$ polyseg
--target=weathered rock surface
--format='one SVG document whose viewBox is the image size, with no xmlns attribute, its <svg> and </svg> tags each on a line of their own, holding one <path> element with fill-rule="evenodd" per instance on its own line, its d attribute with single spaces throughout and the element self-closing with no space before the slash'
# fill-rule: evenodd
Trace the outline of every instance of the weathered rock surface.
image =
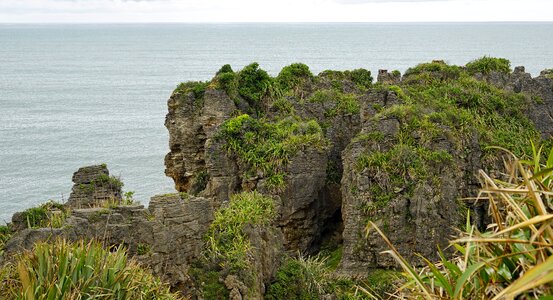
<svg viewBox="0 0 553 300">
<path fill-rule="evenodd" d="M 436 246 L 444 248 L 465 216 L 458 199 L 475 195 L 479 185 L 474 174 L 480 169 L 493 169 L 496 162 L 486 160 L 482 144 L 482 131 L 445 121 L 458 118 L 434 107 L 407 102 L 404 87 L 451 80 L 462 68 L 440 74 L 444 62 L 436 61 L 428 73 L 418 77 L 379 70 L 378 85 L 368 86 L 354 81 L 350 72 L 325 71 L 315 78 L 310 78 L 278 100 L 284 100 L 289 117 L 304 121 L 315 120 L 323 129 L 326 147 L 301 147 L 287 158 L 284 170 L 285 185 L 272 189 L 263 171 L 251 172 L 250 166 L 233 153 L 218 134 L 224 121 L 246 112 L 271 123 L 281 117 L 284 112 L 268 99 L 261 97 L 258 103 L 249 103 L 235 94 L 216 89 L 216 84 L 206 84 L 202 91 L 177 89 L 168 102 L 169 111 L 165 121 L 170 137 L 170 151 L 165 158 L 166 174 L 174 180 L 176 189 L 182 193 L 152 197 L 149 207 L 137 206 L 120 206 L 108 209 L 93 207 L 103 202 L 121 203 L 121 186 L 113 183 L 105 166 L 83 167 L 73 175 L 74 185 L 68 204 L 74 210 L 63 228 L 25 229 L 23 215 L 14 215 L 17 232 L 6 245 L 8 255 L 31 247 L 37 241 L 63 237 L 72 240 L 97 238 L 109 245 L 125 245 L 131 253 L 178 289 L 184 291 L 197 291 L 201 284 L 190 277 L 190 268 L 201 257 L 205 236 L 217 210 L 228 202 L 233 194 L 255 190 L 276 199 L 279 215 L 275 223 L 268 226 L 246 226 L 244 231 L 252 247 L 250 268 L 241 272 L 221 273 L 218 283 L 228 288 L 231 299 L 261 299 L 285 252 L 315 253 L 326 243 L 344 243 L 340 271 L 351 276 L 365 276 L 372 268 L 394 268 L 396 264 L 391 257 L 379 254 L 388 248 L 374 231 L 365 232 L 369 220 L 379 226 L 404 256 L 416 264 L 419 253 L 430 259 L 437 259 Z M 553 73 L 547 70 L 534 79 L 520 66 L 511 73 L 492 72 L 472 75 L 492 93 L 498 88 L 515 93 L 527 102 L 524 113 L 544 139 L 553 136 Z M 472 221 L 481 227 L 486 225 L 486 212 L 482 203 L 469 203 Z M 465 94 L 462 86 L 458 94 L 459 105 L 469 105 L 482 99 Z M 384 152 L 399 156 L 378 162 L 362 163 L 370 157 Z M 409 113 L 427 122 L 414 129 L 407 119 Z M 326 98 L 310 100 L 317 92 L 323 92 Z M 380 112 L 395 107 L 396 111 L 385 115 Z M 392 163 L 388 170 L 383 163 Z"/>
<path fill-rule="evenodd" d="M 97 206 L 107 201 L 116 204 L 120 203 L 122 198 L 121 183 L 116 177 L 110 177 L 109 172 L 106 165 L 96 165 L 81 168 L 73 174 L 72 180 L 74 184 L 66 206 L 73 208 L 83 208 Z"/>
<path fill-rule="evenodd" d="M 213 218 L 213 210 L 209 200 L 201 197 L 181 198 L 180 194 L 172 194 L 152 197 L 149 208 L 145 208 L 141 205 L 129 206 L 120 206 L 112 208 L 97 208 L 75 209 L 62 228 L 52 228 L 27 229 L 15 233 L 6 245 L 7 256 L 25 249 L 31 249 L 36 242 L 52 240 L 56 238 L 65 238 L 72 241 L 96 239 L 103 242 L 107 246 L 125 245 L 129 252 L 151 268 L 156 275 L 160 276 L 176 288 L 185 291 L 187 286 L 191 284 L 187 273 L 189 266 L 199 257 L 203 244 L 203 239 Z"/>
</svg>

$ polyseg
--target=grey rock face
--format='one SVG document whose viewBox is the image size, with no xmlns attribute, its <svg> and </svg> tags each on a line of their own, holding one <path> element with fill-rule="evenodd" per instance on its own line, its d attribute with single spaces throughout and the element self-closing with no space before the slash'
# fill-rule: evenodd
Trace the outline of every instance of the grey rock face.
<svg viewBox="0 0 553 300">
<path fill-rule="evenodd" d="M 125 245 L 131 255 L 135 256 L 138 260 L 152 269 L 155 274 L 161 277 L 177 289 L 183 289 L 190 284 L 187 271 L 191 263 L 197 259 L 203 246 L 203 239 L 213 218 L 213 209 L 209 200 L 201 197 L 192 197 L 184 199 L 177 194 L 154 196 L 151 200 L 149 208 L 145 208 L 141 205 L 133 206 L 120 206 L 112 209 L 98 208 L 74 209 L 63 228 L 51 228 L 28 229 L 15 233 L 6 245 L 6 252 L 8 256 L 20 251 L 31 249 L 37 241 L 50 241 L 57 238 L 64 238 L 72 241 L 96 239 L 102 241 L 107 246 Z"/>
<path fill-rule="evenodd" d="M 72 208 L 84 208 L 98 206 L 107 201 L 116 204 L 120 203 L 122 199 L 122 190 L 121 192 L 122 183 L 116 178 L 109 176 L 109 172 L 106 165 L 97 165 L 95 166 L 89 166 L 80 168 L 77 172 L 74 173 L 72 179 L 74 183 L 70 196 L 66 205 Z"/>
<path fill-rule="evenodd" d="M 193 93 L 182 95 L 175 92 L 168 101 L 168 107 L 169 111 L 166 118 L 165 125 L 169 131 L 170 141 L 169 139 L 170 152 L 165 156 L 166 174 L 174 180 L 176 189 L 181 192 L 197 193 L 206 188 L 202 178 L 205 174 L 205 163 L 206 141 L 215 134 L 215 129 L 236 110 L 236 106 L 226 93 L 218 90 L 209 89 L 205 92 L 204 101 L 199 101 L 195 98 Z"/>
</svg>

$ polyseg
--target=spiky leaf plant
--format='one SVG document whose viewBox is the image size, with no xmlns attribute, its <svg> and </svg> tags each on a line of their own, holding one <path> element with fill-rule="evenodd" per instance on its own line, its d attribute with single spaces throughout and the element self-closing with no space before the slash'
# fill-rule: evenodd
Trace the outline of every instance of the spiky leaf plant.
<svg viewBox="0 0 553 300">
<path fill-rule="evenodd" d="M 86 242 L 72 243 L 62 240 L 51 243 L 37 243 L 32 251 L 20 254 L 17 258 L 15 263 L 4 266 L 0 272 L 0 299 L 46 300 L 55 299 L 70 300 L 91 299 L 183 299 L 178 295 L 170 292 L 169 287 L 133 261 L 128 259 L 126 252 L 122 247 L 114 248 L 111 252 L 103 248 L 101 244 L 97 242 L 84 243 Z"/>
</svg>

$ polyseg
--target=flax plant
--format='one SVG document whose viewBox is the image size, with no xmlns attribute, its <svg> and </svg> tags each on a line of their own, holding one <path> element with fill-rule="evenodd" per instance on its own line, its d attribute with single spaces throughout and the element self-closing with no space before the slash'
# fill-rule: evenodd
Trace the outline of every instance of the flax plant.
<svg viewBox="0 0 553 300">
<path fill-rule="evenodd" d="M 59 240 L 53 243 L 37 243 L 32 251 L 20 254 L 17 258 L 15 263 L 6 265 L 1 271 L 0 294 L 0 299 L 43 300 L 118 299 L 183 299 L 178 295 L 170 292 L 169 287 L 133 261 L 128 259 L 124 247 L 113 248 L 111 252 L 102 248 L 101 244 L 97 242 L 84 243 L 86 242 L 72 243 L 63 240 Z"/>
</svg>

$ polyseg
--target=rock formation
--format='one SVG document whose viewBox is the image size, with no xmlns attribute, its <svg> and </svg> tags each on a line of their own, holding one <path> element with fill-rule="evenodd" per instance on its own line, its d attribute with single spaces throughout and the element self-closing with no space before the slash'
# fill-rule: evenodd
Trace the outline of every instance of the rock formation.
<svg viewBox="0 0 553 300">
<path fill-rule="evenodd" d="M 467 207 L 471 212 L 471 221 L 482 228 L 488 223 L 484 204 L 462 200 L 475 194 L 479 186 L 475 176 L 479 169 L 494 170 L 502 161 L 488 146 L 502 146 L 518 154 L 527 153 L 530 139 L 546 141 L 553 136 L 553 80 L 549 70 L 534 78 L 519 66 L 511 73 L 501 60 L 496 67 L 482 67 L 477 60 L 466 67 L 450 66 L 440 60 L 408 69 L 403 76 L 398 72 L 379 71 L 377 84 L 367 70 L 325 71 L 314 77 L 305 65 L 294 64 L 285 68 L 274 79 L 253 63 L 237 73 L 225 65 L 210 82 L 192 82 L 181 84 L 170 97 L 165 123 L 170 136 L 165 173 L 174 180 L 178 193 L 152 197 L 149 207 L 121 205 L 121 184 L 110 176 L 105 166 L 83 167 L 73 175 L 74 186 L 67 206 L 73 210 L 61 228 L 26 228 L 22 215 L 13 218 L 18 232 L 6 245 L 7 254 L 32 247 L 35 241 L 61 237 L 73 240 L 96 238 L 110 245 L 125 245 L 131 253 L 178 289 L 194 297 L 210 297 L 206 286 L 233 299 L 261 299 L 285 255 L 312 254 L 329 245 L 344 247 L 339 272 L 351 276 L 365 276 L 375 268 L 394 268 L 397 264 L 390 258 L 379 253 L 387 249 L 381 238 L 366 228 L 369 220 L 379 226 L 404 256 L 414 263 L 418 262 L 416 253 L 436 259 L 436 247 L 445 248 L 456 227 L 464 223 Z M 247 250 L 245 262 L 229 262 L 224 249 L 208 249 L 214 234 L 230 244 L 236 240 L 235 235 L 213 227 L 218 215 L 232 203 L 234 195 L 253 191 L 274 200 L 276 212 L 275 220 L 255 223 L 251 215 L 241 216 L 239 228 Z M 106 202 L 114 205 L 104 208 L 97 205 Z"/>
<path fill-rule="evenodd" d="M 106 201 L 116 204 L 120 203 L 122 199 L 122 191 L 121 193 L 122 184 L 118 178 L 110 177 L 109 172 L 106 165 L 96 165 L 81 168 L 76 172 L 74 174 L 72 178 L 74 185 L 67 203 L 68 206 L 74 208 L 81 208 L 97 206 Z"/>
</svg>

